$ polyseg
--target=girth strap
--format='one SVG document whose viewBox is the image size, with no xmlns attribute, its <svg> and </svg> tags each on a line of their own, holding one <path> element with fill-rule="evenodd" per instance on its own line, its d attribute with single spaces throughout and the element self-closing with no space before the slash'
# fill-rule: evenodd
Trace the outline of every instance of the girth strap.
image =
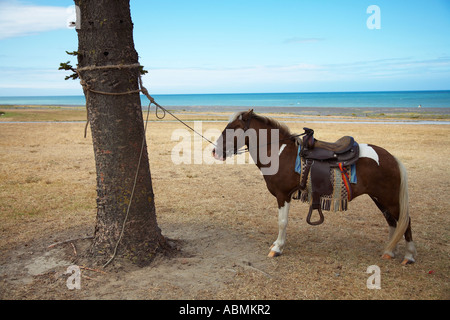
<svg viewBox="0 0 450 320">
<path fill-rule="evenodd" d="M 353 197 L 352 190 L 350 185 L 350 181 L 347 170 L 343 165 L 342 163 L 339 163 L 339 168 L 341 172 L 342 178 L 347 191 L 348 199 L 348 201 L 351 201 Z"/>
</svg>

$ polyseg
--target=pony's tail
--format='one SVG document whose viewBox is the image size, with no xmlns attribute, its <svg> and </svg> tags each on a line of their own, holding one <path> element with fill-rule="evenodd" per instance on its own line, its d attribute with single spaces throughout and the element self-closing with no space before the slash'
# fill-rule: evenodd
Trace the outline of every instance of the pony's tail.
<svg viewBox="0 0 450 320">
<path fill-rule="evenodd" d="M 386 247 L 385 252 L 393 253 L 397 244 L 402 238 L 408 228 L 410 219 L 409 214 L 409 206 L 408 183 L 408 178 L 406 169 L 402 163 L 396 158 L 395 158 L 398 164 L 400 172 L 400 179 L 399 202 L 399 215 L 396 228 L 393 234 Z"/>
</svg>

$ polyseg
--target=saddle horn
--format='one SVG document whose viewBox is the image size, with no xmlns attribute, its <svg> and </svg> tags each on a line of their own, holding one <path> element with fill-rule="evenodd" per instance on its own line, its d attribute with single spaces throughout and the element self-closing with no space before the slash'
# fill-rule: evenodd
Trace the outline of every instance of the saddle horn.
<svg viewBox="0 0 450 320">
<path fill-rule="evenodd" d="M 305 127 L 303 128 L 305 132 L 304 131 L 305 136 L 303 138 L 303 147 L 307 149 L 313 149 L 315 140 L 313 135 L 315 130 L 308 128 Z"/>
</svg>

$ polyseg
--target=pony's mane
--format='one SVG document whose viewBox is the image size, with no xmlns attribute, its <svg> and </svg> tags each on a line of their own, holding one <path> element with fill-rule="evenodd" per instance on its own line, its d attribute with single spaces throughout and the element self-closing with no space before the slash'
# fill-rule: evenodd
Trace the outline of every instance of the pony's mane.
<svg viewBox="0 0 450 320">
<path fill-rule="evenodd" d="M 285 124 L 274 119 L 270 117 L 259 115 L 255 113 L 253 113 L 252 118 L 265 124 L 275 129 L 279 129 L 281 134 L 288 135 L 286 136 L 291 136 L 292 134 L 288 126 Z M 247 111 L 236 112 L 231 118 L 230 116 L 230 123 L 234 121 L 247 112 Z"/>
</svg>

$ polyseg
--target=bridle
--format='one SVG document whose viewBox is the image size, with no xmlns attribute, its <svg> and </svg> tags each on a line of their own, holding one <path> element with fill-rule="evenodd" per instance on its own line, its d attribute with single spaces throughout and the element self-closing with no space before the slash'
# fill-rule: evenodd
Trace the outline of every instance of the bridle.
<svg viewBox="0 0 450 320">
<path fill-rule="evenodd" d="M 307 134 L 307 132 L 305 132 L 301 134 L 292 135 L 287 138 L 281 139 L 278 140 L 278 142 L 289 140 L 290 141 L 295 141 L 294 139 L 296 138 Z M 245 122 L 244 129 L 243 128 L 244 134 L 249 128 L 250 130 L 250 123 L 253 117 L 253 113 L 251 113 L 248 118 Z M 255 148 L 249 148 L 246 144 L 246 149 L 242 149 L 236 150 L 235 149 L 234 154 L 240 154 L 248 152 Z M 272 144 L 272 142 L 268 142 L 270 143 L 254 146 L 258 148 L 260 147 L 267 146 Z"/>
</svg>

